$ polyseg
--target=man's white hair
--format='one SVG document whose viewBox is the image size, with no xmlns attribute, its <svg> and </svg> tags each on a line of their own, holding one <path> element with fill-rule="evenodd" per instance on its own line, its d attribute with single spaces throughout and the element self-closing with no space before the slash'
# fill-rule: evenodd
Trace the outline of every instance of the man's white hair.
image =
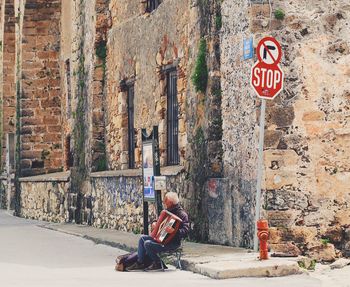
<svg viewBox="0 0 350 287">
<path fill-rule="evenodd" d="M 172 192 L 167 192 L 165 195 L 165 197 L 169 200 L 174 204 L 175 204 L 175 205 L 179 203 L 179 198 L 177 194 L 178 193 Z"/>
</svg>

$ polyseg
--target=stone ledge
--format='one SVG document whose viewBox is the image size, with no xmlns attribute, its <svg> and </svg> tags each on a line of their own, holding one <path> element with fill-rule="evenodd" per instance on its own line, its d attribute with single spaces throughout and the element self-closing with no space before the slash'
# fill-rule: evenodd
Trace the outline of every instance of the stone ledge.
<svg viewBox="0 0 350 287">
<path fill-rule="evenodd" d="M 95 178 L 114 177 L 119 177 L 123 176 L 128 177 L 137 177 L 142 176 L 142 170 L 140 169 L 127 169 L 125 170 L 113 170 L 97 172 L 91 173 L 90 176 L 91 178 Z"/>
<path fill-rule="evenodd" d="M 19 178 L 19 181 L 22 182 L 56 182 L 54 181 L 68 182 L 70 179 L 70 171 L 65 171 L 67 172 L 62 172 L 56 173 L 46 174 L 35 176 Z"/>
<path fill-rule="evenodd" d="M 116 177 L 122 177 L 120 176 L 131 177 L 138 177 L 142 176 L 142 169 L 127 169 L 125 170 L 113 170 L 90 173 L 90 177 L 93 178 Z M 171 166 L 161 167 L 161 175 L 166 176 L 173 176 L 177 175 L 183 171 L 185 170 L 184 166 L 181 166 L 177 165 L 175 166 Z"/>
<path fill-rule="evenodd" d="M 161 167 L 161 175 L 166 176 L 174 176 L 180 174 L 183 170 L 184 172 L 185 168 L 184 166 L 176 165 L 175 166 L 171 166 Z"/>
</svg>

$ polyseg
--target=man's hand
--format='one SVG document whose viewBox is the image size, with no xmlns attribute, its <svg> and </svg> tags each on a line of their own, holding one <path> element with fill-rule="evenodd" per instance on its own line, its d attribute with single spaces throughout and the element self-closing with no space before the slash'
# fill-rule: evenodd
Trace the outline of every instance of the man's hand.
<svg viewBox="0 0 350 287">
<path fill-rule="evenodd" d="M 157 222 L 153 222 L 151 226 L 151 230 L 154 230 L 156 226 Z"/>
<path fill-rule="evenodd" d="M 167 226 L 165 229 L 165 231 L 169 234 L 173 233 L 175 231 L 173 227 Z"/>
</svg>

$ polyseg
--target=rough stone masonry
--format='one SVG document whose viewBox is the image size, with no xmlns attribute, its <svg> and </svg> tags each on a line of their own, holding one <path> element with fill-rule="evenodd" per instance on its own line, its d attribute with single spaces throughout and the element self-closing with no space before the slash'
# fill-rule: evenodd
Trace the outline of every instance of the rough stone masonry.
<svg viewBox="0 0 350 287">
<path fill-rule="evenodd" d="M 349 161 L 350 145 L 349 111 L 350 107 L 349 34 L 350 4 L 345 0 L 298 1 L 162 0 L 152 12 L 147 0 L 49 0 L 0 0 L 0 9 L 1 129 L 1 168 L 6 172 L 6 156 L 11 149 L 15 152 L 13 197 L 18 215 L 51 221 L 72 222 L 142 233 L 142 127 L 149 132 L 155 124 L 159 129 L 161 173 L 167 177 L 167 189 L 177 191 L 191 218 L 191 239 L 235 246 L 252 247 L 253 238 L 260 100 L 256 98 L 249 84 L 250 70 L 257 58 L 243 61 L 243 39 L 253 36 L 255 45 L 265 36 L 273 36 L 281 43 L 283 51 L 281 66 L 285 74 L 284 90 L 274 101 L 268 101 L 265 132 L 262 215 L 268 219 L 270 226 L 270 246 L 274 251 L 292 254 L 307 254 L 319 260 L 331 261 L 337 256 L 350 255 Z M 195 71 L 208 78 L 199 88 L 193 79 Z M 15 148 L 7 146 L 6 139 L 9 134 L 15 135 Z M 0 188 L 1 207 L 6 205 L 5 188 Z M 1 177 L 2 186 L 7 186 L 8 174 Z M 155 216 L 154 205 L 150 206 L 150 218 Z"/>
</svg>

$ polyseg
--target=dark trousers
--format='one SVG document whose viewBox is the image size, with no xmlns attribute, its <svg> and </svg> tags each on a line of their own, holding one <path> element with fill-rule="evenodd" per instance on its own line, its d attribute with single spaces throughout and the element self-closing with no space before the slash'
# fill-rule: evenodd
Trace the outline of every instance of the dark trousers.
<svg viewBox="0 0 350 287">
<path fill-rule="evenodd" d="M 180 245 L 181 244 L 175 244 L 170 242 L 170 243 L 164 246 L 163 245 L 158 243 L 150 236 L 146 235 L 142 235 L 139 241 L 138 246 L 138 260 L 140 263 L 144 263 L 145 257 L 146 256 L 148 256 L 152 261 L 156 262 L 160 262 L 160 257 L 156 254 L 163 252 L 169 251 L 177 249 Z"/>
</svg>

